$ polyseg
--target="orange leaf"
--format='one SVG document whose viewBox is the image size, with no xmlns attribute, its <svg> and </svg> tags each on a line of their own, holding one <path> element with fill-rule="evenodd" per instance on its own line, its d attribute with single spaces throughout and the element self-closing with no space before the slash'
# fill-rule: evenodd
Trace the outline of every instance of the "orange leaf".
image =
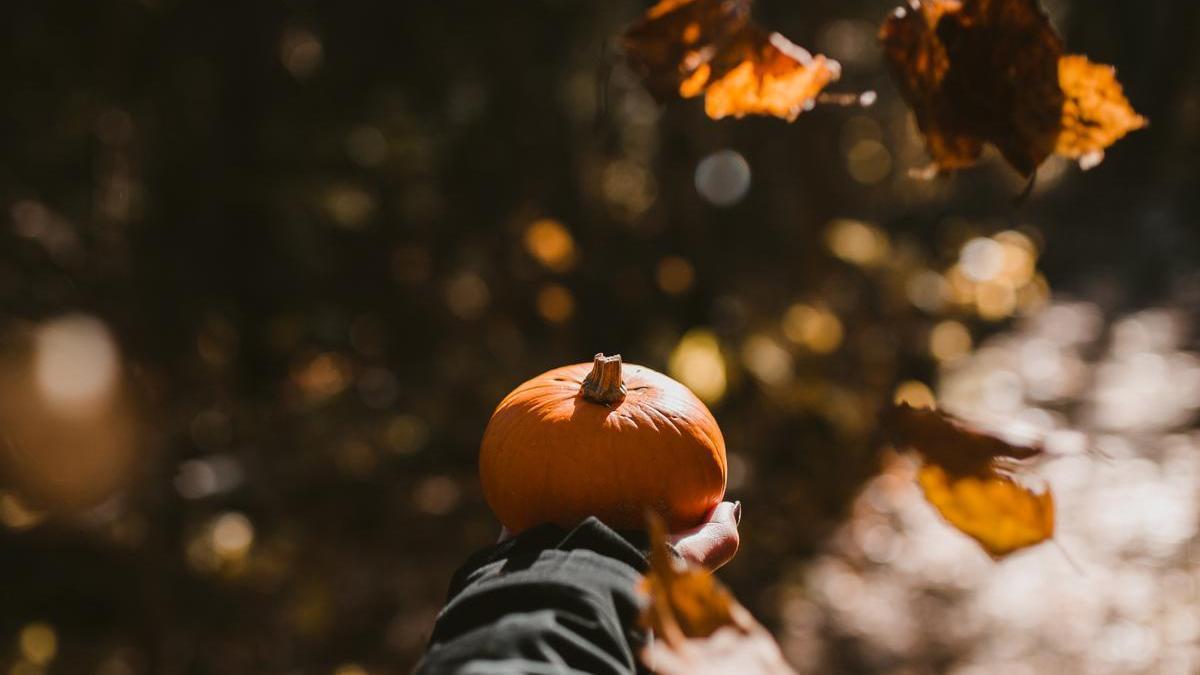
<svg viewBox="0 0 1200 675">
<path fill-rule="evenodd" d="M 686 89 L 702 91 L 711 71 L 706 65 L 717 55 L 717 45 L 724 44 L 748 23 L 750 0 L 663 0 L 648 10 L 642 19 L 628 28 L 623 36 L 622 43 L 628 62 L 643 80 L 650 93 L 661 102 L 678 95 L 689 97 L 697 94 L 681 94 L 683 85 L 688 82 Z"/>
<path fill-rule="evenodd" d="M 1037 492 L 1020 484 L 1002 472 L 994 471 L 987 475 L 953 475 L 937 464 L 927 463 L 919 469 L 917 479 L 927 500 L 957 529 L 974 539 L 992 556 L 999 557 L 1046 540 L 1054 534 L 1054 505 L 1052 493 L 1048 490 Z"/>
<path fill-rule="evenodd" d="M 841 68 L 837 62 L 819 55 L 815 57 L 777 33 L 766 32 L 749 21 L 749 0 L 662 0 L 626 31 L 623 37 L 624 50 L 631 65 L 643 79 L 649 91 L 661 102 L 674 97 L 690 98 L 705 93 L 705 112 L 713 119 L 751 114 L 776 116 L 791 121 L 810 106 L 824 87 L 839 77 Z"/>
<path fill-rule="evenodd" d="M 681 643 L 683 638 L 708 637 L 721 627 L 734 624 L 730 608 L 736 603 L 729 591 L 706 570 L 684 567 L 682 562 L 677 564 L 670 554 L 663 520 L 656 514 L 651 513 L 647 515 L 650 541 L 650 568 L 643 580 L 642 589 L 649 597 L 649 603 L 642 616 L 642 623 L 671 644 Z"/>
<path fill-rule="evenodd" d="M 917 477 L 926 498 L 950 524 L 975 540 L 992 556 L 999 557 L 1046 540 L 1054 534 L 1054 509 L 1052 493 L 1048 490 L 1036 491 L 1019 483 L 1014 474 L 1018 461 L 1034 457 L 1042 453 L 1041 446 L 1013 444 L 971 427 L 961 420 L 938 410 L 913 408 L 902 403 L 893 407 L 885 417 L 884 426 L 890 441 L 896 448 L 916 450 L 925 459 Z"/>
<path fill-rule="evenodd" d="M 1147 120 L 1135 112 L 1126 98 L 1111 66 L 1091 63 L 1086 57 L 1079 55 L 1065 55 L 1059 61 L 1059 82 L 1066 98 L 1062 113 L 1061 129 L 1055 149 L 1057 154 L 1079 160 L 1085 167 L 1092 166 L 1102 158 L 1104 150 L 1129 132 L 1147 126 Z"/>
<path fill-rule="evenodd" d="M 727 673 L 750 675 L 796 675 L 784 659 L 778 645 L 771 636 L 707 570 L 686 567 L 671 557 L 663 520 L 651 511 L 647 516 L 650 545 L 650 568 L 643 580 L 642 589 L 650 598 L 641 620 L 643 625 L 653 630 L 659 639 L 650 642 L 640 656 L 645 666 L 662 675 L 723 675 Z"/>
<path fill-rule="evenodd" d="M 747 26 L 739 38 L 742 44 L 735 52 L 741 61 L 707 88 L 705 106 L 706 114 L 714 120 L 729 116 L 741 117 L 747 114 L 771 115 L 791 121 L 812 106 L 816 97 L 826 85 L 840 77 L 840 64 L 821 55 L 814 56 L 777 33 L 767 34 L 753 26 Z"/>
</svg>

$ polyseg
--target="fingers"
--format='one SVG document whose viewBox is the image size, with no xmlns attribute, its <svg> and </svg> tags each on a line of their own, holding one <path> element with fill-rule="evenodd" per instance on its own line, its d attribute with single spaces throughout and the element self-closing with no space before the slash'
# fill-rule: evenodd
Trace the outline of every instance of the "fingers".
<svg viewBox="0 0 1200 675">
<path fill-rule="evenodd" d="M 690 563 L 714 570 L 725 564 L 735 556 L 739 546 L 738 522 L 741 516 L 741 503 L 723 502 L 715 507 L 705 522 L 691 530 L 672 536 L 672 542 L 681 556 Z"/>
</svg>

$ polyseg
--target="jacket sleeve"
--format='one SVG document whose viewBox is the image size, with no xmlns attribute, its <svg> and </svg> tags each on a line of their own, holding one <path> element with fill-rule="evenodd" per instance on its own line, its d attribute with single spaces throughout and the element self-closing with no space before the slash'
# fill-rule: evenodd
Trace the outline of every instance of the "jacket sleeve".
<svg viewBox="0 0 1200 675">
<path fill-rule="evenodd" d="M 569 532 L 551 525 L 540 526 L 472 556 L 452 579 L 448 602 L 437 619 L 427 652 L 415 671 L 420 674 L 591 673 L 621 675 L 646 672 L 636 658 L 647 637 L 636 621 L 640 609 L 636 586 L 647 565 L 644 534 L 619 534 L 592 517 Z"/>
</svg>

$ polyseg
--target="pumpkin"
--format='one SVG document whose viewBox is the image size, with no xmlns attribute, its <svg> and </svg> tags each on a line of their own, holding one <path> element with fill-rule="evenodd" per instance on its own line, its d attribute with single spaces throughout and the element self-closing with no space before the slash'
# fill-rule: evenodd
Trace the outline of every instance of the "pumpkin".
<svg viewBox="0 0 1200 675">
<path fill-rule="evenodd" d="M 696 526 L 723 497 L 727 476 L 725 443 L 717 423 L 705 405 L 682 384 L 661 373 L 639 365 L 623 365 L 620 356 L 595 355 L 594 361 L 553 369 L 523 383 L 504 398 L 494 412 L 484 434 L 480 451 L 480 477 L 485 498 L 502 524 L 513 533 L 547 522 L 569 528 L 592 514 L 617 529 L 644 529 L 646 510 L 658 513 L 673 532 Z"/>
</svg>

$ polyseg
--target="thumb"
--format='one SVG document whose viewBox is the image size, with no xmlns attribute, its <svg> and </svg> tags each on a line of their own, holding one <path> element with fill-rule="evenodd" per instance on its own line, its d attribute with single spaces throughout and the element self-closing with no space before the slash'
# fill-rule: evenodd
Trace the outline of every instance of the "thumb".
<svg viewBox="0 0 1200 675">
<path fill-rule="evenodd" d="M 725 564 L 734 557 L 739 547 L 738 523 L 741 515 L 741 503 L 723 502 L 713 508 L 705 522 L 693 529 L 673 535 L 672 542 L 680 556 L 690 563 L 714 570 Z"/>
</svg>

